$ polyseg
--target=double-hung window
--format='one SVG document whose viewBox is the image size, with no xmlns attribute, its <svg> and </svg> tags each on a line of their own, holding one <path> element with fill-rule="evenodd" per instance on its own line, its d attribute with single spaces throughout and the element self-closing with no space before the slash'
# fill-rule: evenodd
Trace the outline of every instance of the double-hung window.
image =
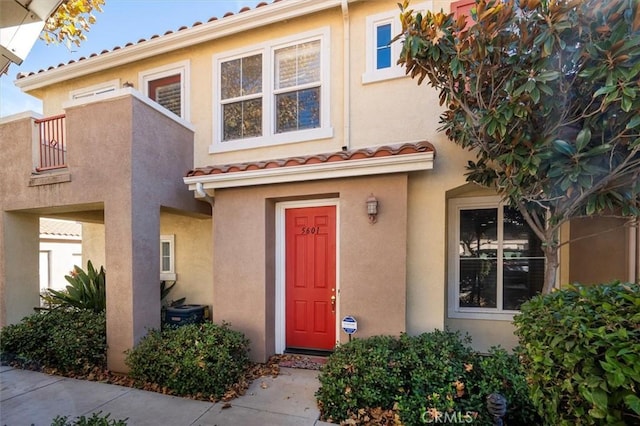
<svg viewBox="0 0 640 426">
<path fill-rule="evenodd" d="M 275 133 L 281 133 L 305 129 L 311 129 L 320 127 L 321 75 L 320 40 L 313 40 L 304 43 L 296 44 L 275 50 L 274 54 L 275 60 L 275 85 L 274 89 L 275 103 Z"/>
<path fill-rule="evenodd" d="M 262 136 L 263 98 L 262 71 L 262 54 L 254 54 L 249 56 L 242 57 L 222 62 L 220 66 L 220 79 L 223 141 L 227 141 Z"/>
<path fill-rule="evenodd" d="M 209 152 L 221 152 L 284 143 L 299 142 L 332 137 L 329 116 L 329 80 L 328 76 L 329 58 L 327 47 L 329 40 L 329 29 L 325 28 L 291 38 L 272 41 L 248 49 L 214 56 L 214 139 Z"/>
<path fill-rule="evenodd" d="M 522 303 L 541 291 L 543 283 L 545 262 L 540 240 L 530 228 L 519 211 L 502 203 L 497 199 L 492 197 L 486 198 L 465 198 L 449 200 L 449 317 L 458 318 L 501 319 L 511 319 Z"/>
</svg>

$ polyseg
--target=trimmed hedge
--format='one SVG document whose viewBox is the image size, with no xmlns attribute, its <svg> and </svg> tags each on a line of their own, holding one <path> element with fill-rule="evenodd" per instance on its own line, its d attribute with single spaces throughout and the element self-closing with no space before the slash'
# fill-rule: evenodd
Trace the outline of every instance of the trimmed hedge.
<svg viewBox="0 0 640 426">
<path fill-rule="evenodd" d="M 212 323 L 193 324 L 150 331 L 135 348 L 127 352 L 126 363 L 130 368 L 129 376 L 142 383 L 153 383 L 171 390 L 176 394 L 193 396 L 199 394 L 220 398 L 228 388 L 239 380 L 249 365 L 249 341 L 242 333 L 230 329 L 228 324 L 219 325 Z"/>
<path fill-rule="evenodd" d="M 436 422 L 437 413 L 449 420 L 480 425 L 492 425 L 493 421 L 486 409 L 486 397 L 495 391 L 504 394 L 509 402 L 509 410 L 505 421 L 509 426 L 539 424 L 529 399 L 527 386 L 516 356 L 508 354 L 504 349 L 493 348 L 488 356 L 475 353 L 468 345 L 470 339 L 461 337 L 459 333 L 437 330 L 417 336 L 376 336 L 364 339 L 356 339 L 349 343 L 339 346 L 329 358 L 320 375 L 321 388 L 316 393 L 323 418 L 335 422 L 358 418 L 362 409 L 396 410 L 403 425 L 416 425 Z"/>
<path fill-rule="evenodd" d="M 0 357 L 4 363 L 15 363 L 23 368 L 34 369 L 55 369 L 62 374 L 82 374 L 96 367 L 106 368 L 106 320 L 104 312 L 96 313 L 88 310 L 68 309 L 61 308 L 33 314 L 23 319 L 20 323 L 6 326 L 0 332 Z"/>
<path fill-rule="evenodd" d="M 640 302 L 640 288 L 638 284 L 615 282 L 591 287 L 577 285 L 542 296 L 537 296 L 522 305 L 520 314 L 515 317 L 522 361 L 531 387 L 531 396 L 538 411 L 549 425 L 609 425 L 640 424 Z"/>
</svg>

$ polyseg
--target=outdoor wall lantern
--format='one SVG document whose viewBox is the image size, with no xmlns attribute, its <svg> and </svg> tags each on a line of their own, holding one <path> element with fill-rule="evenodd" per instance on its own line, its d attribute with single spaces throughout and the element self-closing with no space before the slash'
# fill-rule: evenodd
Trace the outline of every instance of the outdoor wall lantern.
<svg viewBox="0 0 640 426">
<path fill-rule="evenodd" d="M 372 193 L 367 199 L 366 201 L 368 217 L 369 217 L 369 222 L 372 224 L 376 223 L 377 219 L 378 211 L 378 201 Z"/>
</svg>

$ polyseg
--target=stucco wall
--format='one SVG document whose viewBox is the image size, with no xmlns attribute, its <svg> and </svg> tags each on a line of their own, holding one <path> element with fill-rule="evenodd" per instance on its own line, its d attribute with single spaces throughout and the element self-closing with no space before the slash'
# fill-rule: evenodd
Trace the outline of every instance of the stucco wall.
<svg viewBox="0 0 640 426">
<path fill-rule="evenodd" d="M 169 300 L 173 300 L 186 297 L 185 303 L 211 306 L 213 302 L 212 241 L 212 218 L 196 218 L 188 216 L 162 212 L 160 220 L 160 235 L 175 235 L 175 270 L 177 277 L 176 284 L 169 295 Z"/>
<path fill-rule="evenodd" d="M 17 323 L 24 317 L 33 313 L 33 307 L 39 306 L 38 248 L 39 244 L 39 220 L 37 216 L 26 213 L 12 213 L 0 211 L 0 326 Z"/>
<path fill-rule="evenodd" d="M 161 207 L 200 214 L 206 213 L 206 208 L 182 185 L 181 178 L 192 165 L 193 151 L 193 133 L 190 129 L 154 109 L 125 90 L 108 99 L 66 109 L 67 168 L 56 173 L 33 174 L 32 144 L 35 127 L 30 119 L 18 120 L 0 125 L 3 149 L 13 160 L 3 171 L 0 205 L 4 211 L 16 212 L 16 216 L 4 214 L 3 221 L 26 217 L 27 213 L 33 215 L 36 224 L 34 248 L 24 246 L 32 237 L 30 227 L 12 226 L 8 232 L 4 227 L 2 254 L 4 268 L 1 285 L 5 302 L 11 301 L 17 315 L 35 306 L 31 296 L 14 300 L 13 295 L 33 288 L 33 294 L 37 295 L 38 253 L 37 243 L 38 239 L 37 222 L 39 215 L 63 215 L 69 218 L 87 216 L 103 218 L 105 226 L 104 263 L 110 278 L 107 290 L 107 307 L 109 367 L 117 371 L 125 371 L 124 351 L 132 347 L 150 329 L 160 326 L 160 301 L 158 284 L 160 211 Z M 23 286 L 29 276 L 20 270 L 34 271 L 34 286 Z M 15 321 L 13 312 L 5 314 Z M 20 245 L 13 242 L 19 239 L 25 242 Z"/>
<path fill-rule="evenodd" d="M 376 334 L 397 334 L 405 330 L 406 294 L 406 260 L 407 176 L 403 174 L 345 180 L 341 179 L 304 183 L 273 185 L 217 191 L 214 212 L 214 299 L 213 316 L 215 321 L 229 321 L 233 327 L 246 333 L 252 343 L 252 358 L 262 360 L 275 352 L 274 333 L 275 320 L 274 302 L 277 261 L 275 254 L 275 211 L 277 202 L 321 198 L 338 198 L 339 289 L 337 318 L 347 314 L 356 316 L 359 324 L 358 336 L 363 337 Z M 380 203 L 380 213 L 376 225 L 370 225 L 366 213 L 365 202 L 370 193 L 374 193 Z M 347 336 L 340 332 L 340 339 L 345 340 Z"/>
<path fill-rule="evenodd" d="M 516 328 L 511 321 L 498 321 L 470 319 L 462 319 L 448 318 L 446 324 L 448 329 L 455 331 L 460 331 L 462 335 L 469 334 L 472 339 L 471 346 L 476 350 L 485 353 L 493 346 L 500 346 L 510 351 L 518 342 L 517 338 L 514 333 Z"/>
<path fill-rule="evenodd" d="M 106 263 L 105 256 L 105 231 L 103 223 L 83 223 L 82 249 L 83 255 L 83 261 L 85 265 L 88 260 L 91 260 L 92 264 L 97 267 Z"/>
<path fill-rule="evenodd" d="M 584 284 L 596 284 L 619 280 L 623 281 L 632 280 L 630 265 L 630 240 L 632 236 L 629 227 L 625 226 L 626 219 L 614 218 L 577 218 L 570 223 L 570 239 L 577 240 L 569 245 L 570 258 L 570 268 L 569 282 L 578 282 Z"/>
</svg>

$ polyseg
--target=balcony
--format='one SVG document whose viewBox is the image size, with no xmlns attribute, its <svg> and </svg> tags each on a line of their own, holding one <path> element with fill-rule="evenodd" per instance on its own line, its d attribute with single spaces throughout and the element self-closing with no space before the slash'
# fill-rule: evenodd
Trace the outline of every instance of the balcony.
<svg viewBox="0 0 640 426">
<path fill-rule="evenodd" d="M 52 117 L 34 120 L 34 122 L 38 127 L 38 146 L 39 160 L 35 170 L 38 172 L 67 168 L 67 153 L 65 137 L 65 120 L 66 116 L 63 114 Z"/>
<path fill-rule="evenodd" d="M 165 205 L 188 206 L 193 209 L 193 194 L 184 187 L 181 179 L 193 166 L 193 127 L 133 89 L 122 89 L 100 98 L 65 104 L 62 114 L 49 117 L 35 117 L 31 114 L 21 114 L 0 121 L 0 144 L 5 162 L 0 173 L 0 190 L 0 202 L 6 209 L 53 208 L 57 206 L 104 202 L 111 197 L 130 199 L 132 190 L 141 193 L 157 192 L 161 198 L 168 198 Z"/>
</svg>

